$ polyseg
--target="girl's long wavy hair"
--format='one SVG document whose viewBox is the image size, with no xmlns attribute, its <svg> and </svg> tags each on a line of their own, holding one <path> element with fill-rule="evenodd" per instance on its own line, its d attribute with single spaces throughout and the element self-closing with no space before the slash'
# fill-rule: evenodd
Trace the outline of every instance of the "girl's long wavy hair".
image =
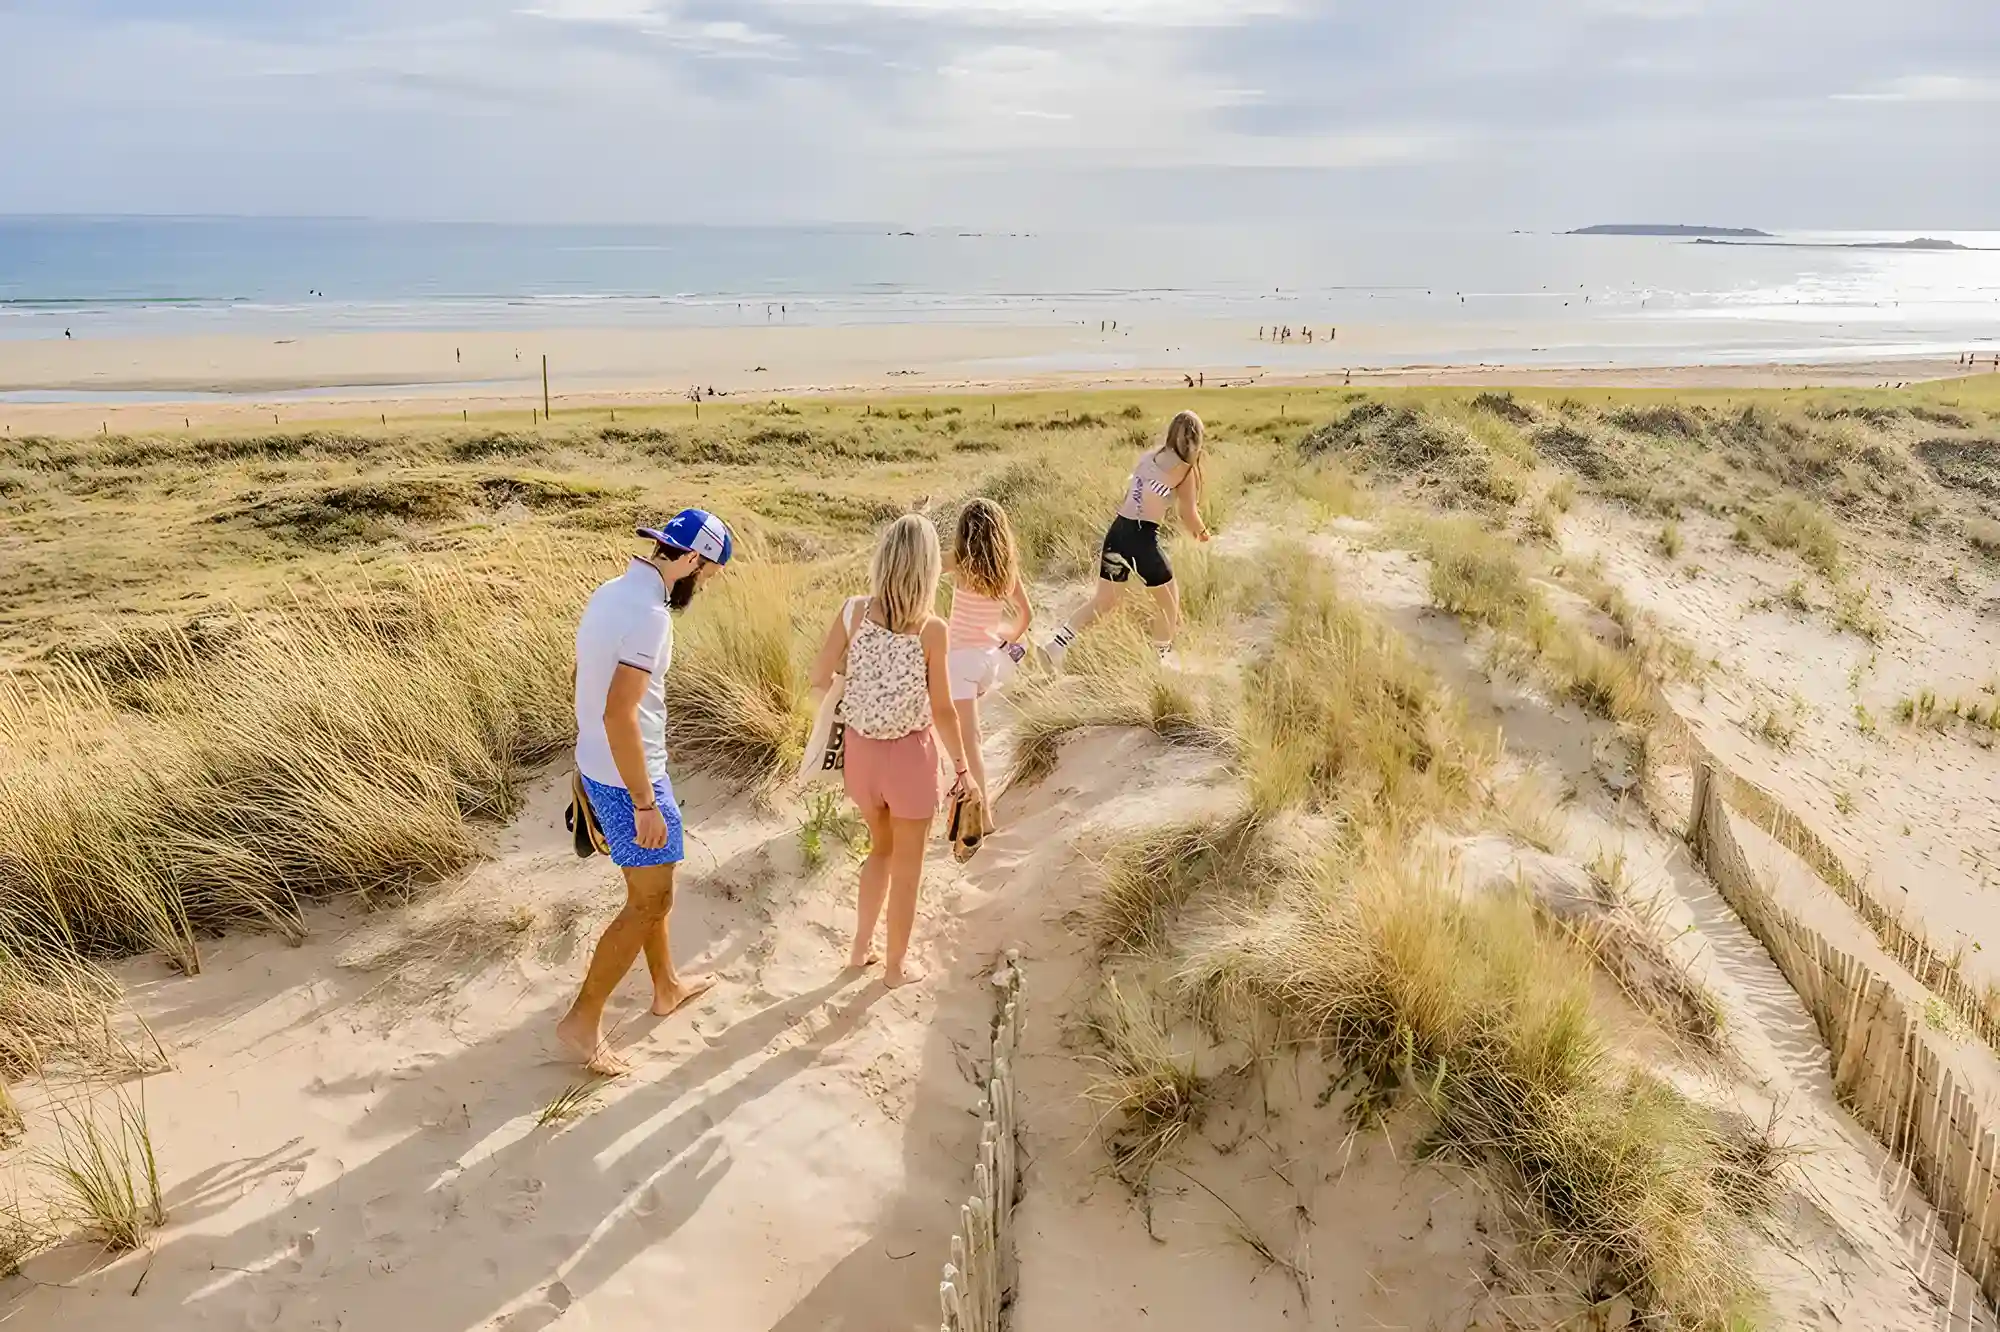
<svg viewBox="0 0 2000 1332">
<path fill-rule="evenodd" d="M 1202 464 L 1205 429 L 1203 422 L 1195 412 L 1183 409 L 1170 420 L 1161 447 L 1189 466 L 1188 476 L 1195 486 L 1195 494 L 1200 496 L 1204 487 Z"/>
<path fill-rule="evenodd" d="M 972 591 L 991 598 L 1002 598 L 1011 592 L 1019 577 L 1019 559 L 1016 541 L 1006 514 L 999 504 L 987 498 L 975 498 L 966 504 L 957 519 L 953 549 L 953 567 L 958 584 Z"/>
<path fill-rule="evenodd" d="M 1198 465 L 1202 454 L 1205 432 L 1204 424 L 1193 410 L 1182 410 L 1171 419 L 1165 434 L 1163 447 L 1174 454 L 1181 462 L 1194 466 Z"/>
<path fill-rule="evenodd" d="M 871 593 L 890 631 L 903 634 L 917 634 L 934 611 L 942 569 L 941 543 L 934 524 L 921 514 L 907 514 L 895 520 L 882 535 L 871 564 Z"/>
</svg>

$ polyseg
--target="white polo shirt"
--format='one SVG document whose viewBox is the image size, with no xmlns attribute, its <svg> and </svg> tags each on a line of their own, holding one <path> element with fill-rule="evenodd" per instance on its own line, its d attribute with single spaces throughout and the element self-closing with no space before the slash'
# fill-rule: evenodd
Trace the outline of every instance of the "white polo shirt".
<svg viewBox="0 0 2000 1332">
<path fill-rule="evenodd" d="M 614 761 L 603 720 L 608 693 L 618 666 L 624 664 L 649 672 L 650 679 L 639 703 L 638 718 L 649 778 L 656 783 L 667 777 L 665 678 L 672 659 L 673 637 L 665 583 L 655 566 L 635 557 L 624 574 L 601 585 L 590 598 L 577 629 L 575 708 L 578 731 L 576 762 L 581 775 L 603 784 L 621 787 L 626 785 Z"/>
</svg>

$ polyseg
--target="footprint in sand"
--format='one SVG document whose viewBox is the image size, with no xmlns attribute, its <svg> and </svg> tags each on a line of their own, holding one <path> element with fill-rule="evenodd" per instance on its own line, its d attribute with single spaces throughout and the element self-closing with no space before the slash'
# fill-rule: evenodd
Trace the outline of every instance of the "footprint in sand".
<svg viewBox="0 0 2000 1332">
<path fill-rule="evenodd" d="M 384 1194 L 364 1204 L 362 1211 L 362 1227 L 363 1237 L 370 1240 L 393 1236 L 395 1232 L 395 1213 L 401 1201 L 396 1194 Z"/>
<path fill-rule="evenodd" d="M 456 1186 L 446 1185 L 436 1189 L 432 1195 L 433 1229 L 441 1229 L 464 1215 L 464 1198 Z"/>
<path fill-rule="evenodd" d="M 559 1312 L 566 1311 L 573 1302 L 573 1295 L 569 1287 L 561 1280 L 552 1283 L 545 1292 L 545 1300 L 548 1305 Z"/>
<path fill-rule="evenodd" d="M 507 1197 L 494 1209 L 502 1220 L 503 1228 L 513 1229 L 531 1222 L 539 1208 L 539 1198 L 544 1186 L 543 1181 L 533 1177 L 525 1177 L 509 1182 Z"/>
<path fill-rule="evenodd" d="M 290 1245 L 291 1256 L 278 1265 L 277 1270 L 286 1275 L 298 1275 L 304 1272 L 305 1268 L 316 1252 L 315 1232 L 308 1231 L 299 1233 L 293 1237 Z"/>
<path fill-rule="evenodd" d="M 380 1277 L 391 1275 L 405 1266 L 411 1255 L 411 1246 L 398 1234 L 391 1233 L 363 1247 L 367 1268 L 371 1276 Z"/>
<path fill-rule="evenodd" d="M 284 1316 L 285 1306 L 275 1295 L 259 1294 L 252 1297 L 244 1311 L 242 1324 L 249 1329 L 268 1329 L 277 1327 Z"/>
<path fill-rule="evenodd" d="M 393 1069 L 389 1075 L 392 1080 L 405 1081 L 420 1077 L 441 1059 L 441 1054 L 426 1051 L 417 1053 L 410 1061 Z"/>
<path fill-rule="evenodd" d="M 420 1121 L 423 1127 L 429 1130 L 451 1133 L 463 1133 L 471 1130 L 471 1117 L 468 1103 L 462 1102 L 447 1102 L 426 1112 Z"/>
</svg>

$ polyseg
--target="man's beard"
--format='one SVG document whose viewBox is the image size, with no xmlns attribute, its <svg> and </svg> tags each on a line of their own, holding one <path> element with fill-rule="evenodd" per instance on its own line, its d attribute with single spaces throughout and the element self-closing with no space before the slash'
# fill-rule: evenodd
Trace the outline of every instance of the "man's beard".
<svg viewBox="0 0 2000 1332">
<path fill-rule="evenodd" d="M 674 582 L 669 590 L 668 604 L 671 611 L 678 612 L 685 610 L 694 598 L 698 585 L 698 570 L 686 575 Z"/>
</svg>

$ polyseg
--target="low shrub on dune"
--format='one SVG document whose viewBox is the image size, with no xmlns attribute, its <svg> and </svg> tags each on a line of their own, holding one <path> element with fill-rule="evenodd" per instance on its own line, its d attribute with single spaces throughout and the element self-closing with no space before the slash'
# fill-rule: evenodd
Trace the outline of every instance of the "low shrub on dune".
<svg viewBox="0 0 2000 1332">
<path fill-rule="evenodd" d="M 1252 807 L 1267 814 L 1294 805 L 1380 817 L 1448 817 L 1471 803 L 1493 756 L 1490 744 L 1468 732 L 1461 706 L 1395 634 L 1339 594 L 1330 572 L 1308 564 L 1287 591 L 1273 643 L 1245 672 L 1240 749 Z"/>
<path fill-rule="evenodd" d="M 479 852 L 469 818 L 506 816 L 515 807 L 526 768 L 565 750 L 574 736 L 571 682 L 574 624 L 591 585 L 616 567 L 591 554 L 540 544 L 518 550 L 495 569 L 411 570 L 402 586 L 352 604 L 301 604 L 244 628 L 224 654 L 158 654 L 159 672 L 119 688 L 144 710 L 119 709 L 95 679 L 75 670 L 30 697 L 17 686 L 6 711 L 25 744 L 0 771 L 0 912 L 21 949 L 75 954 L 154 949 L 193 971 L 200 935 L 247 922 L 296 932 L 299 900 L 338 893 L 387 894 L 459 870 Z M 734 570 L 712 582 L 681 621 L 670 685 L 670 744 L 683 760 L 749 783 L 770 780 L 797 762 L 805 724 L 793 577 L 783 565 Z"/>
<path fill-rule="evenodd" d="M 1171 951 L 1184 1009 L 1207 1014 L 1242 1041 L 1315 1044 L 1361 1088 L 1349 1109 L 1372 1120 L 1398 1106 L 1415 1107 L 1430 1121 L 1427 1149 L 1498 1170 L 1536 1221 L 1542 1246 L 1602 1288 L 1624 1292 L 1663 1327 L 1720 1330 L 1751 1299 L 1738 1254 L 1749 1182 L 1726 1130 L 1714 1113 L 1618 1055 L 1594 1009 L 1586 960 L 1558 934 L 1539 927 L 1533 904 L 1521 896 L 1467 898 L 1439 858 L 1411 854 L 1397 839 L 1377 836 L 1310 872 L 1283 875 L 1230 904 L 1232 880 L 1217 878 L 1200 887 L 1219 898 L 1174 938 Z"/>
<path fill-rule="evenodd" d="M 745 784 L 768 785 L 792 770 L 799 761 L 809 723 L 803 650 L 810 636 L 822 631 L 824 625 L 800 623 L 798 579 L 786 565 L 764 565 L 735 569 L 705 588 L 676 630 L 675 660 L 668 676 L 669 743 L 677 759 Z"/>
<path fill-rule="evenodd" d="M 1028 679 L 1012 691 L 1017 712 L 1011 728 L 1014 746 L 1010 782 L 1035 782 L 1054 770 L 1064 741 L 1078 732 L 1097 727 L 1126 726 L 1148 729 L 1172 743 L 1223 750 L 1232 743 L 1228 706 L 1216 681 L 1163 666 L 1146 635 L 1142 615 L 1127 611 L 1100 622 L 1077 641 L 1065 662 L 1066 674 Z"/>
<path fill-rule="evenodd" d="M 504 814 L 513 807 L 523 766 L 558 752 L 573 735 L 569 680 L 576 609 L 603 564 L 547 547 L 521 551 L 512 577 L 467 569 L 412 572 L 402 588 L 360 605 L 300 604 L 259 621 L 213 661 L 188 658 L 143 684 L 143 711 L 120 710 L 91 679 L 74 674 L 30 695 L 17 686 L 3 707 L 21 744 L 0 772 L 0 908 L 15 935 L 35 947 L 83 954 L 152 948 L 193 970 L 199 934 L 250 921 L 295 931 L 299 898 L 343 892 L 373 894 L 453 871 L 477 852 L 467 816 Z"/>
<path fill-rule="evenodd" d="M 1536 669 L 1555 693 L 1597 716 L 1640 724 L 1651 717 L 1651 696 L 1641 663 L 1626 648 L 1601 641 L 1584 628 L 1552 610 L 1542 586 L 1531 576 L 1523 550 L 1506 539 L 1462 520 L 1423 524 L 1415 537 L 1430 559 L 1429 592 L 1434 605 L 1470 622 L 1493 629 L 1500 639 L 1503 652 Z"/>
</svg>

